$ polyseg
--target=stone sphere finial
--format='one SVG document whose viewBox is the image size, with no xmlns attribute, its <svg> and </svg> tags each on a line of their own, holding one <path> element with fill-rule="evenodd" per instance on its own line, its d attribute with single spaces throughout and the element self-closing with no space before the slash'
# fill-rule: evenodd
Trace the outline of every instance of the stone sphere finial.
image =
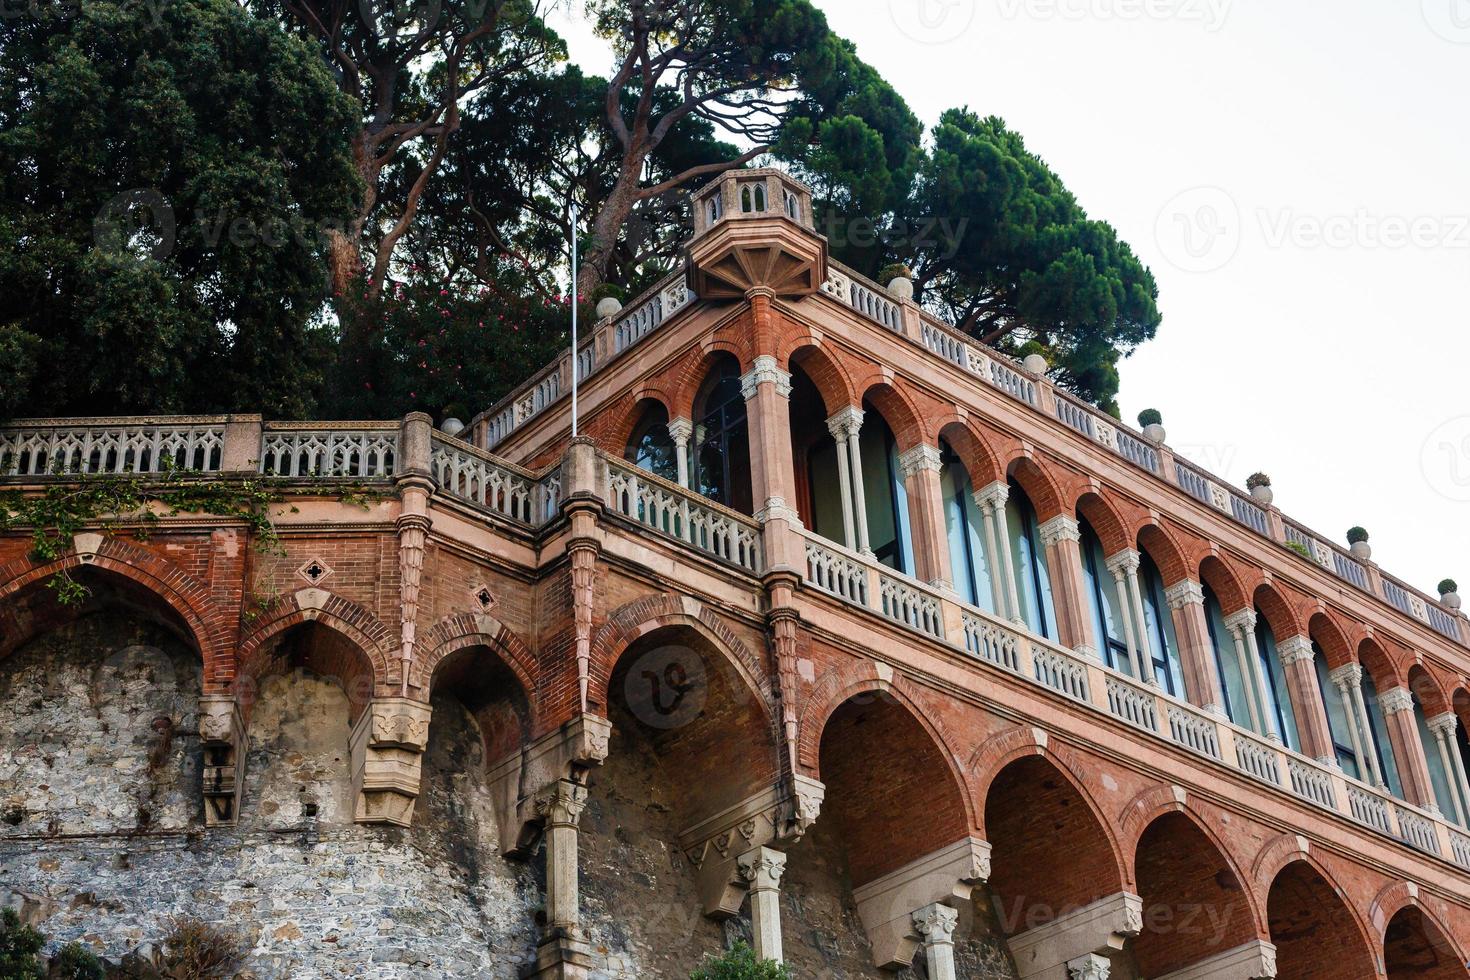
<svg viewBox="0 0 1470 980">
<path fill-rule="evenodd" d="M 596 316 L 600 319 L 606 319 L 617 315 L 622 310 L 622 303 L 615 297 L 608 296 L 598 301 L 595 307 Z"/>
<path fill-rule="evenodd" d="M 441 431 L 450 436 L 455 437 L 465 430 L 465 424 L 459 419 L 454 417 L 449 417 L 444 419 L 440 427 Z"/>
<path fill-rule="evenodd" d="M 888 282 L 887 290 L 893 297 L 902 301 L 912 300 L 914 293 L 914 285 L 910 278 L 903 276 L 896 276 Z"/>
</svg>

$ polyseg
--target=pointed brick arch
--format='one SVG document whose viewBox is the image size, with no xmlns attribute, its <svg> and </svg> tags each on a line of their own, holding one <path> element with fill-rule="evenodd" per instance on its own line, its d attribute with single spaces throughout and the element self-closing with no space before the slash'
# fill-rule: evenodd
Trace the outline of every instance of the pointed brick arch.
<svg viewBox="0 0 1470 980">
<path fill-rule="evenodd" d="M 819 342 L 813 341 L 793 349 L 787 359 L 787 369 L 794 373 L 800 371 L 810 379 L 821 397 L 828 418 L 845 407 L 858 404 L 860 399 L 849 373 L 840 360 L 836 358 Z"/>
<path fill-rule="evenodd" d="M 1415 882 L 1399 881 L 1384 887 L 1374 898 L 1369 909 L 1369 921 L 1380 939 L 1382 960 L 1389 980 L 1449 980 L 1466 977 L 1466 953 L 1447 926 L 1447 909 L 1443 901 L 1434 896 L 1424 894 Z"/>
<path fill-rule="evenodd" d="M 938 438 L 948 443 L 963 464 L 974 490 L 1004 479 L 1004 472 L 995 449 L 986 441 L 984 434 L 967 420 L 951 415 L 934 420 L 933 424 L 938 433 Z"/>
<path fill-rule="evenodd" d="M 1204 557 L 1199 564 L 1199 580 L 1213 591 L 1220 604 L 1222 613 L 1228 615 L 1250 605 L 1250 596 L 1235 569 L 1218 555 L 1211 554 Z"/>
<path fill-rule="evenodd" d="M 183 624 L 204 664 L 204 687 L 206 692 L 225 690 L 234 678 L 237 664 L 229 643 L 233 630 L 228 612 L 212 599 L 208 586 L 150 549 L 116 537 L 96 535 L 95 550 L 69 554 L 53 561 L 36 563 L 28 555 L 0 566 L 0 600 L 13 598 L 44 583 L 58 573 L 89 570 L 127 582 L 163 603 Z M 26 631 L 16 623 L 14 637 L 8 636 L 0 654 L 7 653 L 18 644 L 11 639 L 26 638 Z"/>
<path fill-rule="evenodd" d="M 419 690 L 426 700 L 433 689 L 436 672 L 445 659 L 457 651 L 470 647 L 483 646 L 492 650 L 515 675 L 534 706 L 538 670 L 535 656 L 522 638 L 514 631 L 490 615 L 465 612 L 444 617 L 427 630 L 418 642 L 419 655 L 410 671 L 410 687 Z"/>
<path fill-rule="evenodd" d="M 1266 885 L 1266 912 L 1272 942 L 1277 946 L 1277 964 L 1281 977 L 1308 977 L 1318 975 L 1322 964 L 1331 964 L 1332 976 L 1372 978 L 1382 976 L 1376 955 L 1378 945 L 1362 915 L 1326 867 L 1311 854 L 1302 853 L 1283 864 Z"/>
<path fill-rule="evenodd" d="M 1124 515 L 1104 491 L 1098 487 L 1084 486 L 1080 494 L 1075 497 L 1073 509 L 1078 516 L 1085 519 L 1097 535 L 1106 556 L 1112 556 L 1123 550 L 1133 548 L 1137 537 L 1131 533 Z"/>
</svg>

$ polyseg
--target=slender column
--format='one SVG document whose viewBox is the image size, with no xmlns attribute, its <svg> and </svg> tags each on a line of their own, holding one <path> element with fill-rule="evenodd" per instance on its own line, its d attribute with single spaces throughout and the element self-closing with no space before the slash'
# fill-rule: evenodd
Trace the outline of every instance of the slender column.
<svg viewBox="0 0 1470 980">
<path fill-rule="evenodd" d="M 1092 635 L 1092 621 L 1082 576 L 1079 524 L 1076 520 L 1064 514 L 1060 514 L 1040 524 L 1038 528 L 1052 585 L 1054 604 L 1057 610 L 1059 638 L 1062 644 L 1084 656 L 1096 659 L 1098 655 L 1097 641 Z"/>
<path fill-rule="evenodd" d="M 742 855 L 736 860 L 741 875 L 747 883 L 750 897 L 753 947 L 757 959 L 781 962 L 783 957 L 780 911 L 780 882 L 786 863 L 786 854 L 762 845 Z"/>
<path fill-rule="evenodd" d="M 1141 678 L 1147 677 L 1143 665 L 1146 658 L 1142 657 L 1135 629 L 1132 598 L 1127 579 L 1135 574 L 1140 560 L 1138 552 L 1131 549 L 1125 549 L 1106 559 L 1105 566 L 1113 577 L 1125 639 L 1125 644 L 1130 658 L 1137 667 Z"/>
<path fill-rule="evenodd" d="M 546 919 L 549 932 L 562 932 L 575 936 L 579 925 L 578 822 L 587 800 L 587 787 L 568 779 L 559 779 L 544 797 L 537 801 L 537 810 L 545 817 L 546 851 Z"/>
<path fill-rule="evenodd" d="M 672 419 L 666 424 L 669 434 L 675 445 L 677 473 L 677 481 L 679 485 L 686 488 L 690 487 L 689 462 L 689 444 L 693 431 L 693 422 L 688 418 L 681 417 Z"/>
<path fill-rule="evenodd" d="M 981 513 L 992 595 L 995 614 L 1002 619 L 1010 619 L 1009 602 L 1005 586 L 1005 579 L 996 532 L 994 517 L 994 507 L 983 498 L 982 494 L 976 492 L 971 495 Z"/>
<path fill-rule="evenodd" d="M 1336 756 L 1314 665 L 1315 654 L 1309 636 L 1296 635 L 1277 642 L 1277 649 L 1282 665 L 1303 752 L 1321 762 L 1336 767 Z"/>
<path fill-rule="evenodd" d="M 1238 666 L 1244 686 L 1251 729 L 1258 733 L 1263 732 L 1263 724 L 1258 703 L 1259 699 L 1253 693 L 1252 689 L 1255 688 L 1254 676 L 1250 668 L 1243 631 L 1237 618 L 1233 624 L 1227 620 L 1226 624 L 1230 633 L 1236 656 Z"/>
<path fill-rule="evenodd" d="M 899 461 L 907 493 L 916 567 L 916 577 L 938 588 L 951 589 L 953 580 L 950 566 L 940 478 L 942 463 L 938 447 L 919 444 L 901 454 Z"/>
<path fill-rule="evenodd" d="M 1408 801 L 1432 812 L 1438 812 L 1439 808 L 1433 790 L 1423 745 L 1419 735 L 1412 694 L 1407 687 L 1399 686 L 1380 693 L 1379 698 L 1384 714 L 1405 797 Z"/>
<path fill-rule="evenodd" d="M 1467 825 L 1465 802 L 1468 791 L 1464 764 L 1455 742 L 1458 720 L 1452 712 L 1446 712 L 1427 720 L 1427 725 L 1434 736 L 1441 763 L 1450 787 L 1451 803 L 1456 821 L 1463 827 Z"/>
<path fill-rule="evenodd" d="M 1154 669 L 1152 644 L 1153 640 L 1148 629 L 1142 601 L 1141 587 L 1139 579 L 1140 557 L 1136 551 L 1130 551 L 1131 557 L 1125 564 L 1125 574 L 1130 600 L 1130 608 L 1138 639 L 1141 677 L 1148 685 L 1159 686 Z"/>
<path fill-rule="evenodd" d="M 857 549 L 863 554 L 871 556 L 872 552 L 869 544 L 860 442 L 860 434 L 865 412 L 854 406 L 848 406 L 834 415 L 833 419 L 841 419 L 846 431 L 852 491 L 852 509 L 856 532 Z"/>
<path fill-rule="evenodd" d="M 1109 980 L 1111 965 L 1110 961 L 1105 957 L 1095 953 L 1091 953 L 1067 962 L 1067 980 Z"/>
<path fill-rule="evenodd" d="M 1360 778 L 1379 788 L 1384 785 L 1378 766 L 1375 752 L 1364 752 L 1369 745 L 1371 736 L 1366 713 L 1361 696 L 1362 667 L 1356 663 L 1347 663 L 1329 672 L 1329 677 L 1337 688 L 1348 718 L 1353 751 L 1358 764 Z"/>
<path fill-rule="evenodd" d="M 1003 615 L 1013 622 L 1023 623 L 1015 579 L 1014 563 L 1011 550 L 1006 503 L 1009 493 L 1008 485 L 1002 481 L 996 481 L 974 492 L 973 498 L 984 514 L 992 522 L 998 551 L 991 552 L 1001 566 L 1000 576 L 1005 602 Z"/>
<path fill-rule="evenodd" d="M 856 549 L 853 518 L 854 502 L 848 443 L 847 425 L 842 412 L 827 419 L 827 427 L 836 443 L 844 546 L 850 549 Z"/>
<path fill-rule="evenodd" d="M 1269 716 L 1270 708 L 1266 703 L 1266 686 L 1261 667 L 1258 645 L 1255 636 L 1257 615 L 1252 608 L 1244 608 L 1225 617 L 1225 625 L 1231 630 L 1241 662 L 1242 678 L 1247 687 L 1247 695 L 1254 705 L 1252 712 L 1255 730 L 1262 735 L 1269 735 Z"/>
<path fill-rule="evenodd" d="M 1224 716 L 1221 683 L 1207 624 L 1202 586 L 1192 579 L 1182 579 L 1166 588 L 1165 597 L 1174 619 L 1176 636 L 1179 642 L 1187 697 L 1190 702 L 1215 715 Z"/>
<path fill-rule="evenodd" d="M 935 903 L 924 907 L 914 912 L 912 918 L 913 925 L 923 944 L 927 969 L 926 974 L 929 980 L 956 980 L 956 974 L 953 947 L 953 935 L 957 922 L 957 910 L 946 905 Z"/>
</svg>

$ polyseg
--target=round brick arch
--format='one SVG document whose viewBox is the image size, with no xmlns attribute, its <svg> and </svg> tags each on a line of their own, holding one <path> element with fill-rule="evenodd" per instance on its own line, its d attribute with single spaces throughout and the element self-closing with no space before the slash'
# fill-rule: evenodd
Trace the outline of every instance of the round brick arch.
<svg viewBox="0 0 1470 980">
<path fill-rule="evenodd" d="M 307 623 L 318 623 L 342 637 L 355 648 L 369 666 L 375 691 L 396 695 L 401 682 L 399 662 L 389 653 L 397 647 L 394 634 L 367 608 L 341 596 L 319 588 L 307 588 L 279 598 L 251 627 L 238 646 L 237 664 L 240 678 L 256 679 L 263 666 L 261 660 L 270 642 L 294 627 Z"/>
<path fill-rule="evenodd" d="M 933 444 L 933 439 L 924 423 L 922 414 L 903 384 L 896 379 L 870 376 L 857 382 L 862 394 L 861 401 L 879 416 L 893 434 L 897 452 L 901 454 L 920 444 Z"/>
<path fill-rule="evenodd" d="M 1134 536 L 1140 551 L 1146 552 L 1159 570 L 1165 586 L 1171 586 L 1185 580 L 1195 581 L 1197 573 L 1193 572 L 1185 550 L 1180 544 L 1175 533 L 1151 515 L 1142 521 L 1137 528 Z"/>
<path fill-rule="evenodd" d="M 744 346 L 730 340 L 709 338 L 699 347 L 688 350 L 665 375 L 668 398 L 666 405 L 671 417 L 693 417 L 694 402 L 700 388 L 718 361 L 727 357 L 733 359 L 741 372 L 746 371 L 747 351 Z"/>
<path fill-rule="evenodd" d="M 996 452 L 982 432 L 967 420 L 952 415 L 937 419 L 933 423 L 938 433 L 938 438 L 948 443 L 963 464 L 968 475 L 973 489 L 978 490 L 993 483 L 1004 480 L 1004 472 Z"/>
<path fill-rule="evenodd" d="M 15 598 L 59 573 L 87 569 L 131 583 L 157 599 L 182 621 L 204 665 L 204 686 L 206 692 L 219 689 L 233 676 L 233 658 L 229 655 L 225 639 L 229 631 L 226 613 L 211 601 L 208 586 L 149 549 L 114 537 L 103 537 L 95 552 L 84 554 L 73 553 L 49 562 L 38 563 L 25 556 L 0 566 L 0 600 Z"/>
<path fill-rule="evenodd" d="M 1376 689 L 1381 693 L 1405 685 L 1405 679 L 1396 660 L 1385 645 L 1373 637 L 1365 637 L 1358 643 L 1356 659 L 1371 678 Z"/>
<path fill-rule="evenodd" d="M 1398 881 L 1384 887 L 1374 898 L 1370 905 L 1368 916 L 1371 924 L 1380 937 L 1384 935 L 1394 917 L 1407 908 L 1416 908 L 1438 932 L 1447 945 L 1450 954 L 1459 965 L 1467 962 L 1467 954 L 1463 945 L 1458 942 L 1452 930 L 1447 927 L 1447 910 L 1444 903 L 1436 896 L 1426 896 L 1414 882 Z"/>
<path fill-rule="evenodd" d="M 1101 488 L 1083 484 L 1073 503 L 1072 510 L 1092 527 L 1102 545 L 1105 555 L 1109 557 L 1134 546 L 1136 536 L 1131 533 L 1123 516 Z"/>
<path fill-rule="evenodd" d="M 524 694 L 534 710 L 537 690 L 537 665 L 535 656 L 522 638 L 514 631 L 489 615 L 464 612 L 445 616 L 428 629 L 417 642 L 418 655 L 410 669 L 409 687 L 420 691 L 425 701 L 432 694 L 439 666 L 457 651 L 484 646 L 503 662 L 521 684 Z"/>
<path fill-rule="evenodd" d="M 1252 596 L 1255 607 L 1260 610 L 1273 636 L 1278 642 L 1292 636 L 1306 634 L 1306 624 L 1301 618 L 1292 604 L 1277 586 L 1269 582 L 1262 582 L 1256 586 Z"/>
<path fill-rule="evenodd" d="M 812 337 L 805 337 L 799 345 L 788 354 L 786 361 L 788 370 L 801 372 L 811 380 L 821 397 L 828 418 L 845 407 L 858 404 L 859 400 L 849 373 L 840 360 L 831 356 L 821 342 Z"/>
<path fill-rule="evenodd" d="M 1431 718 L 1451 710 L 1451 702 L 1444 689 L 1432 671 L 1420 664 L 1415 664 L 1407 671 L 1407 682 L 1410 689 L 1419 698 L 1426 718 Z"/>
<path fill-rule="evenodd" d="M 1040 462 L 1024 447 L 1017 447 L 1006 463 L 1006 475 L 1019 486 L 1029 501 L 1040 523 L 1065 512 L 1064 495 L 1060 488 L 1061 484 L 1056 474 L 1051 472 L 1048 464 Z"/>
<path fill-rule="evenodd" d="M 1323 652 L 1328 669 L 1333 669 L 1356 660 L 1346 634 L 1341 624 L 1324 609 L 1320 608 L 1310 616 L 1307 624 L 1310 638 L 1317 643 Z"/>
<path fill-rule="evenodd" d="M 1199 581 L 1210 588 L 1221 606 L 1221 613 L 1227 616 L 1250 606 L 1250 597 L 1240 577 L 1227 561 L 1217 554 L 1212 554 L 1204 556 L 1199 565 Z"/>
</svg>

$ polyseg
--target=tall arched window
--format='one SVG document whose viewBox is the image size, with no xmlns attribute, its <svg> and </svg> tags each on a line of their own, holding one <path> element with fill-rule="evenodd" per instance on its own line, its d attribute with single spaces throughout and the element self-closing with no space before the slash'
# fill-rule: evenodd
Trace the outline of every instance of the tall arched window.
<svg viewBox="0 0 1470 980">
<path fill-rule="evenodd" d="M 1274 634 L 1260 609 L 1256 608 L 1256 643 L 1261 665 L 1261 673 L 1266 685 L 1265 699 L 1268 710 L 1267 726 L 1279 736 L 1287 747 L 1300 752 L 1301 745 L 1284 671 L 1277 649 Z"/>
<path fill-rule="evenodd" d="M 1387 727 L 1375 683 L 1366 668 L 1362 675 L 1362 694 L 1368 717 L 1370 746 L 1366 750 L 1374 752 L 1389 792 L 1400 799 L 1404 798 L 1402 786 L 1391 744 L 1387 734 Z"/>
<path fill-rule="evenodd" d="M 864 419 L 859 436 L 863 484 L 870 547 L 879 561 L 900 572 L 908 573 L 915 567 L 909 523 L 908 503 L 898 459 L 895 437 L 883 416 L 869 402 L 864 402 Z"/>
<path fill-rule="evenodd" d="M 1136 677 L 1141 675 L 1138 667 L 1129 660 L 1119 599 L 1112 574 L 1107 570 L 1105 550 L 1091 525 L 1084 519 L 1079 518 L 1083 573 L 1090 600 L 1094 634 L 1099 638 L 1102 648 L 1100 652 L 1106 665 Z"/>
<path fill-rule="evenodd" d="M 1240 659 L 1237 655 L 1231 631 L 1225 624 L 1221 605 L 1209 584 L 1204 584 L 1203 589 L 1208 630 L 1220 679 L 1225 711 L 1232 722 L 1248 729 L 1251 727 L 1251 710 L 1246 679 L 1242 677 Z"/>
<path fill-rule="evenodd" d="M 808 374 L 794 361 L 791 365 L 792 392 L 788 400 L 789 425 L 798 512 L 807 529 L 834 542 L 846 543 L 844 511 L 847 505 L 843 498 L 839 473 L 838 447 L 826 423 L 827 414 L 821 394 Z"/>
<path fill-rule="evenodd" d="M 752 496 L 749 463 L 749 436 L 745 401 L 741 389 L 738 364 L 733 357 L 724 356 L 717 361 L 699 390 L 694 403 L 696 416 L 691 481 L 693 486 L 700 494 L 746 514 L 752 513 Z"/>
<path fill-rule="evenodd" d="M 1139 582 L 1142 595 L 1146 630 L 1153 656 L 1154 674 L 1163 688 L 1170 694 L 1181 698 L 1185 696 L 1183 677 L 1182 660 L 1172 618 L 1164 593 L 1163 578 L 1158 568 L 1147 552 L 1141 552 Z"/>
<path fill-rule="evenodd" d="M 658 476 L 671 481 L 677 481 L 677 458 L 674 442 L 668 430 L 668 412 L 661 403 L 649 402 L 630 437 L 624 456 L 630 462 Z"/>
<path fill-rule="evenodd" d="M 1434 798 L 1442 814 L 1449 820 L 1453 821 L 1457 819 L 1456 803 L 1452 788 L 1453 775 L 1445 770 L 1444 761 L 1440 754 L 1436 737 L 1429 728 L 1426 714 L 1418 694 L 1411 687 L 1412 703 L 1416 727 L 1429 771 Z"/>
<path fill-rule="evenodd" d="M 1353 778 L 1368 782 L 1368 774 L 1360 769 L 1353 747 L 1353 740 L 1350 728 L 1354 707 L 1343 700 L 1336 685 L 1331 682 L 1324 652 L 1315 640 L 1311 643 L 1314 654 L 1314 665 L 1321 697 L 1325 708 L 1336 761 L 1344 773 Z"/>
<path fill-rule="evenodd" d="M 1055 637 L 1056 617 L 1048 571 L 1037 529 L 1036 513 L 1025 491 L 1016 482 L 1010 481 L 1006 512 L 1017 595 L 1022 619 L 1033 632 L 1047 638 Z"/>
<path fill-rule="evenodd" d="M 945 507 L 946 529 L 955 588 L 970 603 L 993 614 L 1000 614 L 995 607 L 995 591 L 991 576 L 992 560 L 986 547 L 984 518 L 973 498 L 974 488 L 967 470 L 947 443 L 941 441 L 941 486 Z"/>
</svg>

